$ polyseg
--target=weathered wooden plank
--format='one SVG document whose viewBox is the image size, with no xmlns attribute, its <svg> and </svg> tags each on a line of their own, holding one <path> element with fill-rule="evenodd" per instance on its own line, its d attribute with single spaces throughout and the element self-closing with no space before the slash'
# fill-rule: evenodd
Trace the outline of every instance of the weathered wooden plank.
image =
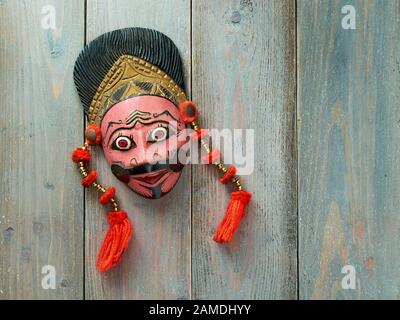
<svg viewBox="0 0 400 320">
<path fill-rule="evenodd" d="M 252 202 L 237 235 L 229 245 L 219 245 L 212 241 L 213 234 L 224 213 L 229 197 L 226 187 L 220 184 L 214 168 L 199 166 L 193 167 L 193 250 L 192 254 L 193 298 L 204 299 L 211 298 L 234 299 L 294 299 L 297 295 L 296 252 L 296 234 L 297 216 L 296 193 L 295 90 L 295 44 L 294 1 L 261 1 L 253 0 L 207 1 L 193 0 L 193 98 L 200 107 L 202 126 L 208 128 L 232 128 L 254 129 L 255 143 L 254 172 L 243 179 L 246 188 L 254 193 Z"/>
<path fill-rule="evenodd" d="M 121 266 L 102 275 L 95 268 L 95 260 L 99 246 L 104 236 L 107 225 L 104 208 L 99 207 L 96 195 L 89 192 L 87 196 L 86 215 L 86 269 L 87 299 L 190 299 L 190 168 L 186 167 L 178 184 L 171 193 L 158 200 L 143 199 L 117 180 L 112 173 L 101 154 L 94 163 L 101 173 L 101 181 L 107 185 L 116 185 L 120 202 L 124 209 L 128 211 L 134 225 L 135 233 L 133 240 Z M 87 8 L 87 32 L 88 41 L 105 32 L 120 28 L 136 26 L 154 28 L 168 35 L 175 43 L 180 50 L 189 75 L 190 59 L 190 2 L 178 0 L 150 1 L 143 2 L 138 0 L 100 1 L 89 0 Z"/>
<path fill-rule="evenodd" d="M 73 62 L 84 42 L 84 3 L 78 0 L 61 2 L 52 0 L 14 1 L 0 1 L 0 108 L 2 114 L 0 118 L 0 278 L 0 299 L 81 299 L 83 295 L 83 191 L 79 186 L 79 177 L 73 174 L 75 169 L 70 163 L 70 150 L 81 140 L 83 119 L 72 81 Z M 56 273 L 56 289 L 43 290 L 42 285 L 42 268 L 46 265 L 54 266 Z M 56 30 L 42 28 L 42 19 L 53 12 L 56 16 Z M 45 18 L 45 24 L 52 21 Z"/>
<path fill-rule="evenodd" d="M 400 216 L 398 210 L 400 151 L 399 131 L 400 67 L 398 55 L 400 51 L 400 3 L 396 1 L 298 1 L 298 60 L 299 184 L 299 251 L 300 299 L 354 299 L 399 298 L 400 242 Z M 342 6 L 352 4 L 356 11 L 356 30 L 343 30 L 341 21 L 344 16 L 341 12 Z M 354 266 L 356 273 L 356 290 L 343 290 L 341 283 L 344 276 L 340 271 L 345 264 Z"/>
</svg>

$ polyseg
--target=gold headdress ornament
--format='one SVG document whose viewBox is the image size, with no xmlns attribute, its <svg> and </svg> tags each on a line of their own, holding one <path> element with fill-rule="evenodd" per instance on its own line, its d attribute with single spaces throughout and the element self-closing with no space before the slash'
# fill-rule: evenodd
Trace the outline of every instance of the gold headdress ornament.
<svg viewBox="0 0 400 320">
<path fill-rule="evenodd" d="M 157 67 L 139 58 L 127 55 L 123 55 L 116 61 L 103 80 L 98 89 L 88 110 L 88 118 L 89 122 L 99 124 L 104 113 L 111 107 L 120 101 L 122 101 L 134 96 L 145 94 L 150 95 L 155 95 L 167 98 L 177 106 L 181 103 L 187 100 L 186 95 L 182 88 L 168 75 Z"/>
</svg>

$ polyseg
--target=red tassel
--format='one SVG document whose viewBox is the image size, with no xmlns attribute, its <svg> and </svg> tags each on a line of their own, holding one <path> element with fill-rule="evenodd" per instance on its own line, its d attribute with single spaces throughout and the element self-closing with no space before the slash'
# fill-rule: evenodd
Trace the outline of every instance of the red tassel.
<svg viewBox="0 0 400 320">
<path fill-rule="evenodd" d="M 231 193 L 231 199 L 226 211 L 225 215 L 223 219 L 218 227 L 215 235 L 213 240 L 219 243 L 227 243 L 232 239 L 233 235 L 245 214 L 245 210 L 251 198 L 251 193 L 244 191 L 236 191 Z"/>
<path fill-rule="evenodd" d="M 110 227 L 107 233 L 99 252 L 97 260 L 97 267 L 100 271 L 104 272 L 117 265 L 122 259 L 123 253 L 127 249 L 128 245 L 133 233 L 133 229 L 130 221 L 128 217 L 126 212 L 121 210 L 122 211 L 114 211 L 108 213 L 108 220 Z"/>
</svg>

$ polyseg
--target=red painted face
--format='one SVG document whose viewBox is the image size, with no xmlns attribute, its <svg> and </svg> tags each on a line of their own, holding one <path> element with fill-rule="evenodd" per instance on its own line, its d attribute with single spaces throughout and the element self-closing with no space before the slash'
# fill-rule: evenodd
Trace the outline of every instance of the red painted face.
<svg viewBox="0 0 400 320">
<path fill-rule="evenodd" d="M 176 153 L 186 140 L 179 139 L 179 135 L 186 126 L 180 119 L 178 108 L 167 99 L 157 96 L 142 95 L 134 97 L 116 104 L 109 109 L 104 116 L 101 123 L 102 145 L 105 156 L 111 167 L 112 171 L 117 178 L 126 183 L 135 192 L 145 197 L 157 199 L 170 191 L 179 179 L 184 165 L 177 163 Z"/>
</svg>

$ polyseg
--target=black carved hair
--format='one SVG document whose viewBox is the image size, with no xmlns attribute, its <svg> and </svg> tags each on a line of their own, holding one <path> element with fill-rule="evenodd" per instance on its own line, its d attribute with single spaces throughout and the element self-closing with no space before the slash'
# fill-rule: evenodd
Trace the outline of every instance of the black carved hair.
<svg viewBox="0 0 400 320">
<path fill-rule="evenodd" d="M 159 32 L 151 29 L 141 28 L 126 28 L 107 33 L 100 36 L 85 46 L 85 47 L 77 59 L 74 70 L 74 79 L 77 90 L 86 114 L 99 86 L 114 63 L 123 55 L 131 55 L 142 59 L 158 67 L 165 72 L 185 91 L 183 71 L 181 60 L 178 50 L 170 38 Z"/>
</svg>

